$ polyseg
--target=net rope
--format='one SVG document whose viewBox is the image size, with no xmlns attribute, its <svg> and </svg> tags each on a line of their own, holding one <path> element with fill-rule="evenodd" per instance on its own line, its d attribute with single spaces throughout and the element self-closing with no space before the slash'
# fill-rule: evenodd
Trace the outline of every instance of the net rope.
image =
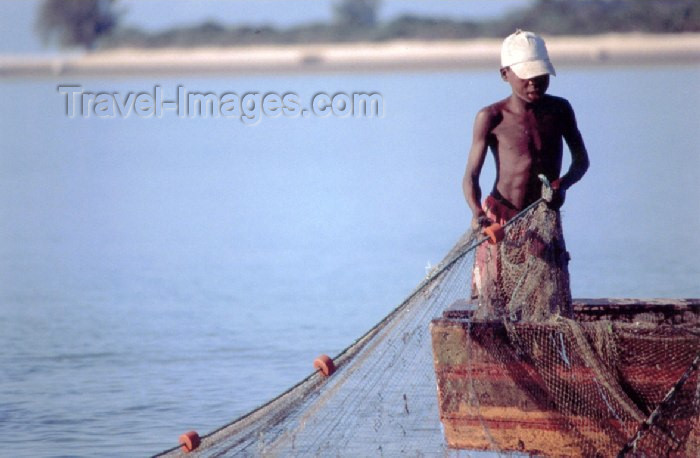
<svg viewBox="0 0 700 458">
<path fill-rule="evenodd" d="M 605 321 L 582 323 L 571 319 L 571 298 L 559 215 L 542 203 L 534 206 L 509 224 L 506 241 L 486 249 L 498 254 L 498 275 L 477 292 L 471 280 L 475 269 L 475 252 L 486 248 L 475 232 L 464 234 L 444 259 L 396 309 L 333 359 L 337 370 L 329 378 L 315 372 L 268 403 L 203 437 L 200 447 L 186 456 L 216 457 L 233 456 L 474 456 L 474 450 L 527 453 L 521 443 L 503 435 L 496 417 L 500 403 L 543 409 L 566 430 L 570 441 L 561 446 L 575 454 L 586 456 L 697 456 L 700 383 L 697 367 L 692 369 L 692 361 L 700 351 L 700 336 L 683 326 L 661 327 Z M 460 367 L 442 367 L 432 350 L 436 341 L 429 324 L 452 304 L 472 298 L 479 306 L 474 318 L 463 320 L 459 347 L 468 355 Z M 479 444 L 464 452 L 448 446 L 444 421 L 452 416 L 470 416 Z M 484 373 L 509 374 L 524 399 L 508 399 L 515 388 L 494 385 Z M 663 373 L 654 369 L 659 357 L 672 360 Z M 156 456 L 182 456 L 179 446 Z M 460 374 L 443 383 L 435 375 L 451 373 Z M 453 388 L 460 395 L 449 399 L 441 395 Z M 648 375 L 668 383 L 649 384 Z M 683 385 L 671 392 L 684 376 Z M 491 366 L 484 371 L 484 360 Z"/>
</svg>

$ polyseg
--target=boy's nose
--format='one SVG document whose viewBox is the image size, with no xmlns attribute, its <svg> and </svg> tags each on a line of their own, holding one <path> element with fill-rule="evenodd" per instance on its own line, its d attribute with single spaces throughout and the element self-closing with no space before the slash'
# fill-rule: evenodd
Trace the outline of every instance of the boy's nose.
<svg viewBox="0 0 700 458">
<path fill-rule="evenodd" d="M 537 86 L 542 86 L 546 84 L 548 77 L 548 75 L 541 75 L 528 79 L 528 85 Z"/>
</svg>

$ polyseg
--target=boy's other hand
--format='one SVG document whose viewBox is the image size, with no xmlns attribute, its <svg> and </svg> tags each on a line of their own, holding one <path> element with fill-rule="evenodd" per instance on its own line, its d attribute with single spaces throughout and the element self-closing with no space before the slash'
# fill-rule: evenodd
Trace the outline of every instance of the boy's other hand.
<svg viewBox="0 0 700 458">
<path fill-rule="evenodd" d="M 551 208 L 555 210 L 559 210 L 562 206 L 564 204 L 566 195 L 566 191 L 562 190 L 558 190 L 554 192 L 554 194 L 552 200 L 549 204 L 550 208 Z"/>
<path fill-rule="evenodd" d="M 471 226 L 473 230 L 477 230 L 482 228 L 487 227 L 494 222 L 484 214 L 480 214 L 476 215 L 472 218 Z"/>
<path fill-rule="evenodd" d="M 552 181 L 551 186 L 553 193 L 551 202 L 548 203 L 549 207 L 555 210 L 559 210 L 565 202 L 566 195 L 566 191 L 560 184 L 560 179 Z"/>
</svg>

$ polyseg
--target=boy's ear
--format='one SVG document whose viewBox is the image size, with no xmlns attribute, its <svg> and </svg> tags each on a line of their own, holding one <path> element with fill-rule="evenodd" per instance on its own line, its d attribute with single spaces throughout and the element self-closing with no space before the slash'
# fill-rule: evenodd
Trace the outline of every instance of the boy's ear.
<svg viewBox="0 0 700 458">
<path fill-rule="evenodd" d="M 507 72 L 509 69 L 509 67 L 502 67 L 500 70 L 500 74 L 503 81 L 507 81 Z"/>
</svg>

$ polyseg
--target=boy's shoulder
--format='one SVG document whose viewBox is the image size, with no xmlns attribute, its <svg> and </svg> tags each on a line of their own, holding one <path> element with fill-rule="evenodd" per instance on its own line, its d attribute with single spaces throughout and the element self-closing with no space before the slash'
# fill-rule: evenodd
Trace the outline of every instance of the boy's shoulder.
<svg viewBox="0 0 700 458">
<path fill-rule="evenodd" d="M 552 95 L 548 94 L 545 94 L 542 101 L 546 103 L 550 107 L 556 109 L 570 110 L 572 109 L 571 105 L 568 100 L 562 97 Z"/>
<path fill-rule="evenodd" d="M 479 110 L 478 114 L 487 116 L 491 117 L 492 116 L 498 115 L 502 112 L 506 105 L 510 97 L 506 97 L 506 98 L 486 106 Z"/>
<path fill-rule="evenodd" d="M 476 116 L 477 122 L 481 121 L 486 123 L 489 127 L 493 127 L 502 117 L 502 113 L 509 98 L 506 98 L 499 101 L 486 106 L 482 108 L 478 111 Z"/>
<path fill-rule="evenodd" d="M 541 108 L 541 113 L 554 117 L 565 124 L 570 124 L 571 122 L 575 122 L 575 116 L 573 108 L 567 99 L 560 97 L 546 94 L 543 98 Z"/>
</svg>

